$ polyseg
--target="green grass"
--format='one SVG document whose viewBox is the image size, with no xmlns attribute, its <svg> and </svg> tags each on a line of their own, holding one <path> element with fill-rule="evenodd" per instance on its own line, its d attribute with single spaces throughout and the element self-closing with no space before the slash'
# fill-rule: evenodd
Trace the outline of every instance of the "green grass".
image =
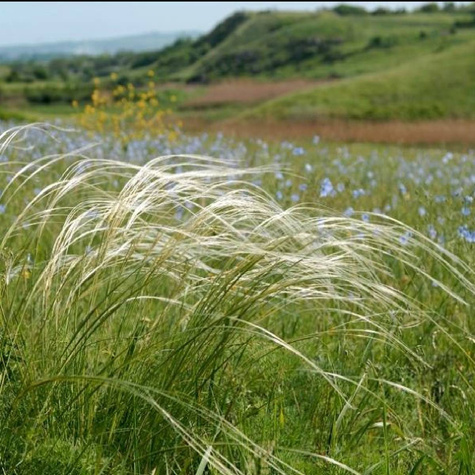
<svg viewBox="0 0 475 475">
<path fill-rule="evenodd" d="M 225 39 L 190 66 L 180 76 L 196 77 L 203 76 L 212 79 L 233 76 L 261 76 L 271 78 L 305 77 L 318 79 L 330 77 L 352 77 L 363 73 L 379 71 L 411 61 L 418 57 L 435 52 L 439 49 L 473 40 L 475 35 L 472 29 L 461 30 L 456 34 L 448 34 L 455 21 L 470 17 L 462 14 L 444 14 L 430 15 L 417 13 L 406 15 L 343 17 L 331 12 L 309 12 L 301 13 L 273 12 L 248 15 L 249 19 L 228 35 Z"/>
<path fill-rule="evenodd" d="M 266 103 L 243 114 L 242 118 L 291 119 L 306 119 L 332 117 L 377 120 L 407 120 L 453 118 L 475 118 L 475 90 L 472 86 L 475 75 L 475 63 L 473 59 L 475 52 L 475 41 L 466 44 L 455 46 L 434 54 L 424 56 L 416 61 L 393 68 L 386 72 L 370 74 L 336 83 L 321 86 L 313 90 L 289 95 Z"/>
<path fill-rule="evenodd" d="M 239 144 L 220 137 L 181 138 L 177 144 L 153 141 L 130 144 L 128 160 L 111 136 L 88 137 L 47 129 L 54 137 L 21 130 L 4 135 L 0 173 L 1 202 L 0 313 L 0 467 L 6 474 L 168 473 L 172 474 L 367 473 L 472 473 L 475 467 L 473 418 L 475 408 L 473 345 L 474 325 L 470 310 L 475 303 L 472 245 L 457 237 L 457 226 L 471 221 L 460 213 L 466 195 L 473 195 L 473 153 L 449 155 L 445 151 L 303 143 L 303 153 L 294 145 L 249 141 Z M 172 157 L 149 160 L 163 150 L 176 155 L 193 146 L 193 153 L 222 156 L 223 160 Z M 81 153 L 115 159 L 80 157 L 70 151 L 92 140 L 103 142 L 102 148 Z M 326 198 L 321 196 L 322 179 L 344 184 L 344 190 Z M 361 219 L 361 212 L 390 204 L 392 219 L 379 215 Z M 430 223 L 445 237 L 444 248 L 424 236 Z M 416 229 L 408 242 L 400 241 L 408 229 L 399 220 Z M 350 205 L 357 210 L 351 218 L 341 214 Z M 352 190 L 365 189 L 361 197 L 352 198 Z M 441 194 L 447 198 L 441 205 L 434 199 Z"/>
<path fill-rule="evenodd" d="M 32 116 L 29 114 L 24 114 L 21 112 L 16 110 L 12 110 L 0 108 L 0 120 L 3 121 L 23 121 L 27 120 Z"/>
</svg>

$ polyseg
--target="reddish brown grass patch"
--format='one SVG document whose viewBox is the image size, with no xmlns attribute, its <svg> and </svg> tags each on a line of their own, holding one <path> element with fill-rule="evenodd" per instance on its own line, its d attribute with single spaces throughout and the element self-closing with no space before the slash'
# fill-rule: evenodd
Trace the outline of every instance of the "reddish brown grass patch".
<svg viewBox="0 0 475 475">
<path fill-rule="evenodd" d="M 193 107 L 201 107 L 212 106 L 235 103 L 250 104 L 272 99 L 276 97 L 316 86 L 323 81 L 318 82 L 307 80 L 291 80 L 275 82 L 260 82 L 242 79 L 243 80 L 234 80 L 208 85 L 205 94 L 199 97 L 194 97 L 186 102 L 184 106 Z"/>
<path fill-rule="evenodd" d="M 225 134 L 241 138 L 258 137 L 271 140 L 294 139 L 304 139 L 318 135 L 324 139 L 332 141 L 405 144 L 409 145 L 452 144 L 475 145 L 475 121 L 465 120 L 444 120 L 408 123 L 399 121 L 377 122 L 346 121 L 340 120 L 298 121 L 258 122 L 254 121 L 234 123 L 230 121 L 220 122 L 210 122 L 197 118 L 190 118 L 185 121 L 185 129 L 191 132 L 195 132 L 203 130 L 221 131 Z"/>
</svg>

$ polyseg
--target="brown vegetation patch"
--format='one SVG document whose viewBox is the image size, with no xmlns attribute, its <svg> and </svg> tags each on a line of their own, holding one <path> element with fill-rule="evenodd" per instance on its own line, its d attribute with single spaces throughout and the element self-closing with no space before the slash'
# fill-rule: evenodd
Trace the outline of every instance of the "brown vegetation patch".
<svg viewBox="0 0 475 475">
<path fill-rule="evenodd" d="M 275 82 L 259 82 L 251 80 L 241 79 L 243 80 L 232 80 L 209 85 L 204 95 L 189 99 L 184 105 L 188 107 L 201 107 L 212 106 L 235 103 L 250 104 L 272 99 L 282 95 L 305 89 L 310 88 L 322 83 L 322 81 L 319 82 L 307 80 L 291 80 Z"/>
<path fill-rule="evenodd" d="M 346 121 L 341 120 L 301 121 L 288 121 L 262 122 L 252 121 L 239 123 L 228 121 L 211 123 L 198 118 L 190 118 L 185 121 L 185 129 L 191 132 L 197 132 L 203 130 L 221 131 L 226 134 L 240 138 L 258 137 L 269 140 L 298 139 L 310 138 L 317 135 L 324 139 L 332 141 L 404 144 L 410 145 L 425 144 L 452 144 L 475 145 L 475 120 L 443 120 L 419 122 L 402 122 L 398 121 L 378 122 Z"/>
</svg>

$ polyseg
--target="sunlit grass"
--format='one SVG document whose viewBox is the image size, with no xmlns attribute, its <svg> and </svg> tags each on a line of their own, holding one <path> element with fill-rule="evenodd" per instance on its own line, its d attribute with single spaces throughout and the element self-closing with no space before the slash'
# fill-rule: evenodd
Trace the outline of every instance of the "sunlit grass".
<svg viewBox="0 0 475 475">
<path fill-rule="evenodd" d="M 31 158 L 29 128 L 18 128 L 2 135 L 0 178 L 2 186 L 0 381 L 0 465 L 5 473 L 400 473 L 470 471 L 472 466 L 470 420 L 474 409 L 472 335 L 468 309 L 473 301 L 473 272 L 462 258 L 396 219 L 377 214 L 347 216 L 314 203 L 324 201 L 319 180 L 296 201 L 291 198 L 298 188 L 277 196 L 281 167 L 296 181 L 303 152 L 293 147 L 293 163 L 269 163 L 255 151 L 246 164 L 238 156 L 218 158 L 187 155 L 150 156 L 145 164 L 111 158 L 95 158 L 92 150 Z M 308 176 L 315 175 L 315 164 L 306 168 Z M 342 204 L 333 196 L 335 209 Z"/>
</svg>

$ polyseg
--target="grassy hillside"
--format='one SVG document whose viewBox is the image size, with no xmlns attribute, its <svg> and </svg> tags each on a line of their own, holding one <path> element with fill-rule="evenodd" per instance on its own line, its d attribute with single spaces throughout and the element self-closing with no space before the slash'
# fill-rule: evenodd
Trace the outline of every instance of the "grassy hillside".
<svg viewBox="0 0 475 475">
<path fill-rule="evenodd" d="M 445 117 L 462 118 L 475 118 L 475 40 L 465 44 L 450 47 L 443 51 L 429 54 L 388 71 L 365 75 L 330 84 L 320 86 L 312 90 L 288 95 L 269 102 L 244 114 L 245 118 L 288 119 L 312 119 L 326 117 L 341 117 L 357 119 L 399 119 L 403 120 L 426 119 L 433 119 Z"/>
<path fill-rule="evenodd" d="M 155 79 L 163 83 L 176 82 L 205 85 L 235 78 L 252 78 L 257 81 L 272 82 L 298 78 L 311 81 L 336 80 L 333 84 L 320 86 L 312 92 L 297 93 L 264 105 L 262 100 L 258 109 L 245 117 L 307 118 L 322 117 L 340 117 L 360 119 L 424 119 L 458 117 L 473 117 L 473 88 L 470 80 L 474 77 L 475 18 L 473 5 L 456 9 L 446 7 L 444 11 L 391 12 L 383 10 L 371 14 L 360 9 L 337 8 L 331 11 L 297 12 L 238 12 L 227 18 L 208 33 L 196 39 L 182 39 L 159 51 L 56 59 L 47 63 L 27 62 L 4 65 L 0 69 L 0 107 L 24 107 L 71 103 L 72 99 L 84 103 L 90 97 L 93 77 L 102 77 L 102 87 L 114 87 L 108 77 L 114 72 L 115 82 L 125 85 L 131 81 L 138 88 L 148 86 L 150 70 L 154 71 Z"/>
<path fill-rule="evenodd" d="M 191 65 L 178 73 L 179 78 L 213 80 L 225 77 L 246 76 L 258 76 L 270 78 L 304 77 L 318 79 L 330 77 L 348 77 L 381 70 L 410 61 L 417 57 L 448 48 L 475 38 L 475 28 L 457 29 L 454 24 L 468 21 L 464 14 L 402 14 L 357 16 L 342 16 L 332 12 L 299 13 L 283 12 L 253 14 L 221 42 Z"/>
<path fill-rule="evenodd" d="M 227 18 L 208 33 L 195 40 L 182 39 L 159 51 L 140 53 L 124 53 L 112 56 L 59 59 L 43 65 L 41 71 L 36 63 L 11 65 L 12 70 L 17 74 L 12 78 L 19 81 L 41 75 L 41 79 L 82 80 L 97 76 L 106 76 L 113 72 L 137 80 L 151 68 L 163 80 L 179 79 L 184 81 L 201 82 L 239 76 L 271 78 L 306 77 L 310 78 L 347 77 L 385 69 L 427 54 L 475 39 L 475 24 L 469 11 L 426 13 L 347 14 L 342 15 L 334 11 L 294 12 L 266 12 L 238 12 Z"/>
</svg>

